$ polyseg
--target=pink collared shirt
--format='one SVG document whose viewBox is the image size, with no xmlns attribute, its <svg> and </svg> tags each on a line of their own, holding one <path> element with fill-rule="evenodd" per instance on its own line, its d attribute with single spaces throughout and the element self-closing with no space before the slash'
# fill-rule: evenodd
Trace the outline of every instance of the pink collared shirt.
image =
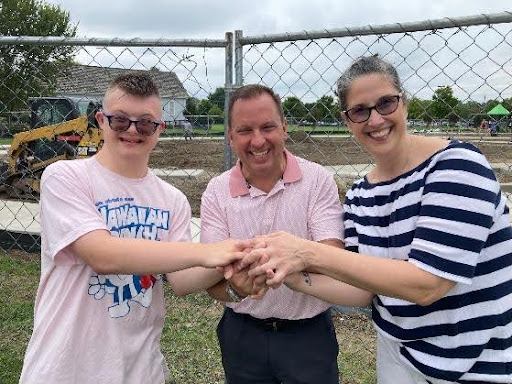
<svg viewBox="0 0 512 384">
<path fill-rule="evenodd" d="M 242 173 L 240 161 L 230 170 L 212 179 L 202 197 L 201 212 L 201 242 L 210 243 L 230 238 L 245 239 L 282 230 L 303 238 L 316 241 L 331 239 L 343 239 L 343 229 L 342 210 L 337 187 L 332 175 L 320 165 L 295 156 L 285 149 L 287 163 L 283 177 L 279 180 L 270 192 L 266 193 L 253 186 L 248 185 Z M 235 312 L 246 313 L 258 318 L 266 318 L 273 317 L 287 319 L 299 319 L 313 317 L 329 308 L 330 304 L 311 296 L 294 291 L 283 285 L 277 289 L 270 289 L 261 300 L 247 299 L 240 303 L 227 303 Z"/>
</svg>

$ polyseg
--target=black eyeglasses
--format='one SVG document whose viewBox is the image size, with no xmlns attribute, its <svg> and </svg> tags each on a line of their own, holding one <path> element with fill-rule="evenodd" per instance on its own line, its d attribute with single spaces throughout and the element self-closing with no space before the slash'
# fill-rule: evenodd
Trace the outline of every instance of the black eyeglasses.
<svg viewBox="0 0 512 384">
<path fill-rule="evenodd" d="M 135 124 L 135 127 L 138 133 L 144 136 L 149 136 L 153 135 L 156 131 L 159 125 L 163 123 L 160 121 L 156 122 L 149 119 L 131 120 L 125 117 L 112 115 L 109 115 L 102 111 L 103 115 L 108 119 L 109 125 L 111 129 L 117 132 L 123 132 L 128 130 L 132 123 Z"/>
<path fill-rule="evenodd" d="M 380 115 L 386 116 L 396 111 L 398 107 L 399 101 L 402 95 L 402 92 L 397 95 L 389 96 L 385 96 L 379 99 L 375 105 L 371 107 L 365 106 L 356 106 L 350 109 L 342 112 L 347 116 L 349 120 L 355 123 L 361 123 L 366 121 L 370 118 L 371 112 L 374 108 Z"/>
</svg>

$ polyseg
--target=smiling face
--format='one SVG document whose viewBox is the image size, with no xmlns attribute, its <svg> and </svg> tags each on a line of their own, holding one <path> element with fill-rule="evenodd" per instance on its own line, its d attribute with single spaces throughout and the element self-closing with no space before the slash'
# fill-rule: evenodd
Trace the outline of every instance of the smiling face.
<svg viewBox="0 0 512 384">
<path fill-rule="evenodd" d="M 147 96 L 137 96 L 131 95 L 118 88 L 107 91 L 103 102 L 104 112 L 97 112 L 96 117 L 103 134 L 104 144 L 102 149 L 98 155 L 105 161 L 108 167 L 112 162 L 117 163 L 127 161 L 131 164 L 140 164 L 147 166 L 150 152 L 155 146 L 159 136 L 164 127 L 163 123 L 159 126 L 154 134 L 150 136 L 144 136 L 138 133 L 134 124 L 131 124 L 127 131 L 121 132 L 116 132 L 110 128 L 108 120 L 104 114 L 127 118 L 133 120 L 148 119 L 154 121 L 160 121 L 162 116 L 162 105 L 159 97 L 155 95 Z"/>
<path fill-rule="evenodd" d="M 246 179 L 253 185 L 263 190 L 268 189 L 268 185 L 274 185 L 284 172 L 285 164 L 284 150 L 286 137 L 287 125 L 280 114 L 275 102 L 270 95 L 263 93 L 253 98 L 236 100 L 232 107 L 231 114 L 231 125 L 229 131 L 230 145 L 242 164 L 242 171 Z"/>
<path fill-rule="evenodd" d="M 406 138 L 406 132 L 407 110 L 402 99 L 400 99 L 396 111 L 386 115 L 382 115 L 372 108 L 369 120 L 359 123 L 355 123 L 351 121 L 343 115 L 342 116 L 350 130 L 356 139 L 374 158 L 377 162 L 381 159 L 385 159 L 397 155 Z M 397 96 L 400 92 L 389 78 L 381 74 L 368 74 L 355 78 L 348 89 L 346 100 L 347 110 L 357 107 L 372 107 L 381 101 L 384 96 Z"/>
</svg>

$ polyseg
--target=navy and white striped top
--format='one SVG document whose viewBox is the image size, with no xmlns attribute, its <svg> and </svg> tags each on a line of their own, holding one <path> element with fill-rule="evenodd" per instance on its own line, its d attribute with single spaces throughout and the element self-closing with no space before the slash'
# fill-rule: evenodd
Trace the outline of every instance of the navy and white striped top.
<svg viewBox="0 0 512 384">
<path fill-rule="evenodd" d="M 407 260 L 422 269 L 457 283 L 447 295 L 431 305 L 422 306 L 400 299 L 379 295 L 373 301 L 372 316 L 378 332 L 383 336 L 400 343 L 400 354 L 427 377 L 452 382 L 512 382 L 512 233 L 506 201 L 490 165 L 481 152 L 471 144 L 453 140 L 446 148 L 436 153 L 413 170 L 387 182 L 372 184 L 364 178 L 356 182 L 347 194 L 344 206 L 345 242 L 348 250 L 384 258 Z"/>
</svg>

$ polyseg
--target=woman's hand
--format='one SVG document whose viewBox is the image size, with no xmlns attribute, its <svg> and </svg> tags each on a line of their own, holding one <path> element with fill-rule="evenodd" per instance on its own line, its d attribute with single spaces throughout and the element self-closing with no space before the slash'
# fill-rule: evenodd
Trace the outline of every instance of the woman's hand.
<svg viewBox="0 0 512 384">
<path fill-rule="evenodd" d="M 303 272 L 296 272 L 287 275 L 284 280 L 284 284 L 289 288 L 293 290 L 297 290 L 297 289 L 300 285 L 304 279 L 304 277 Z M 269 277 L 268 274 L 267 277 Z M 271 275 L 270 278 L 272 277 Z"/>
<path fill-rule="evenodd" d="M 249 272 L 249 276 L 267 275 L 266 284 L 271 287 L 277 287 L 282 283 L 287 275 L 305 270 L 309 264 L 308 260 L 312 253 L 310 249 L 312 242 L 297 237 L 282 231 L 268 235 L 255 238 L 256 242 L 262 248 L 255 248 L 243 258 L 239 267 L 244 268 L 251 265 Z M 268 258 L 268 261 L 261 263 L 258 261 L 263 257 Z"/>
</svg>

